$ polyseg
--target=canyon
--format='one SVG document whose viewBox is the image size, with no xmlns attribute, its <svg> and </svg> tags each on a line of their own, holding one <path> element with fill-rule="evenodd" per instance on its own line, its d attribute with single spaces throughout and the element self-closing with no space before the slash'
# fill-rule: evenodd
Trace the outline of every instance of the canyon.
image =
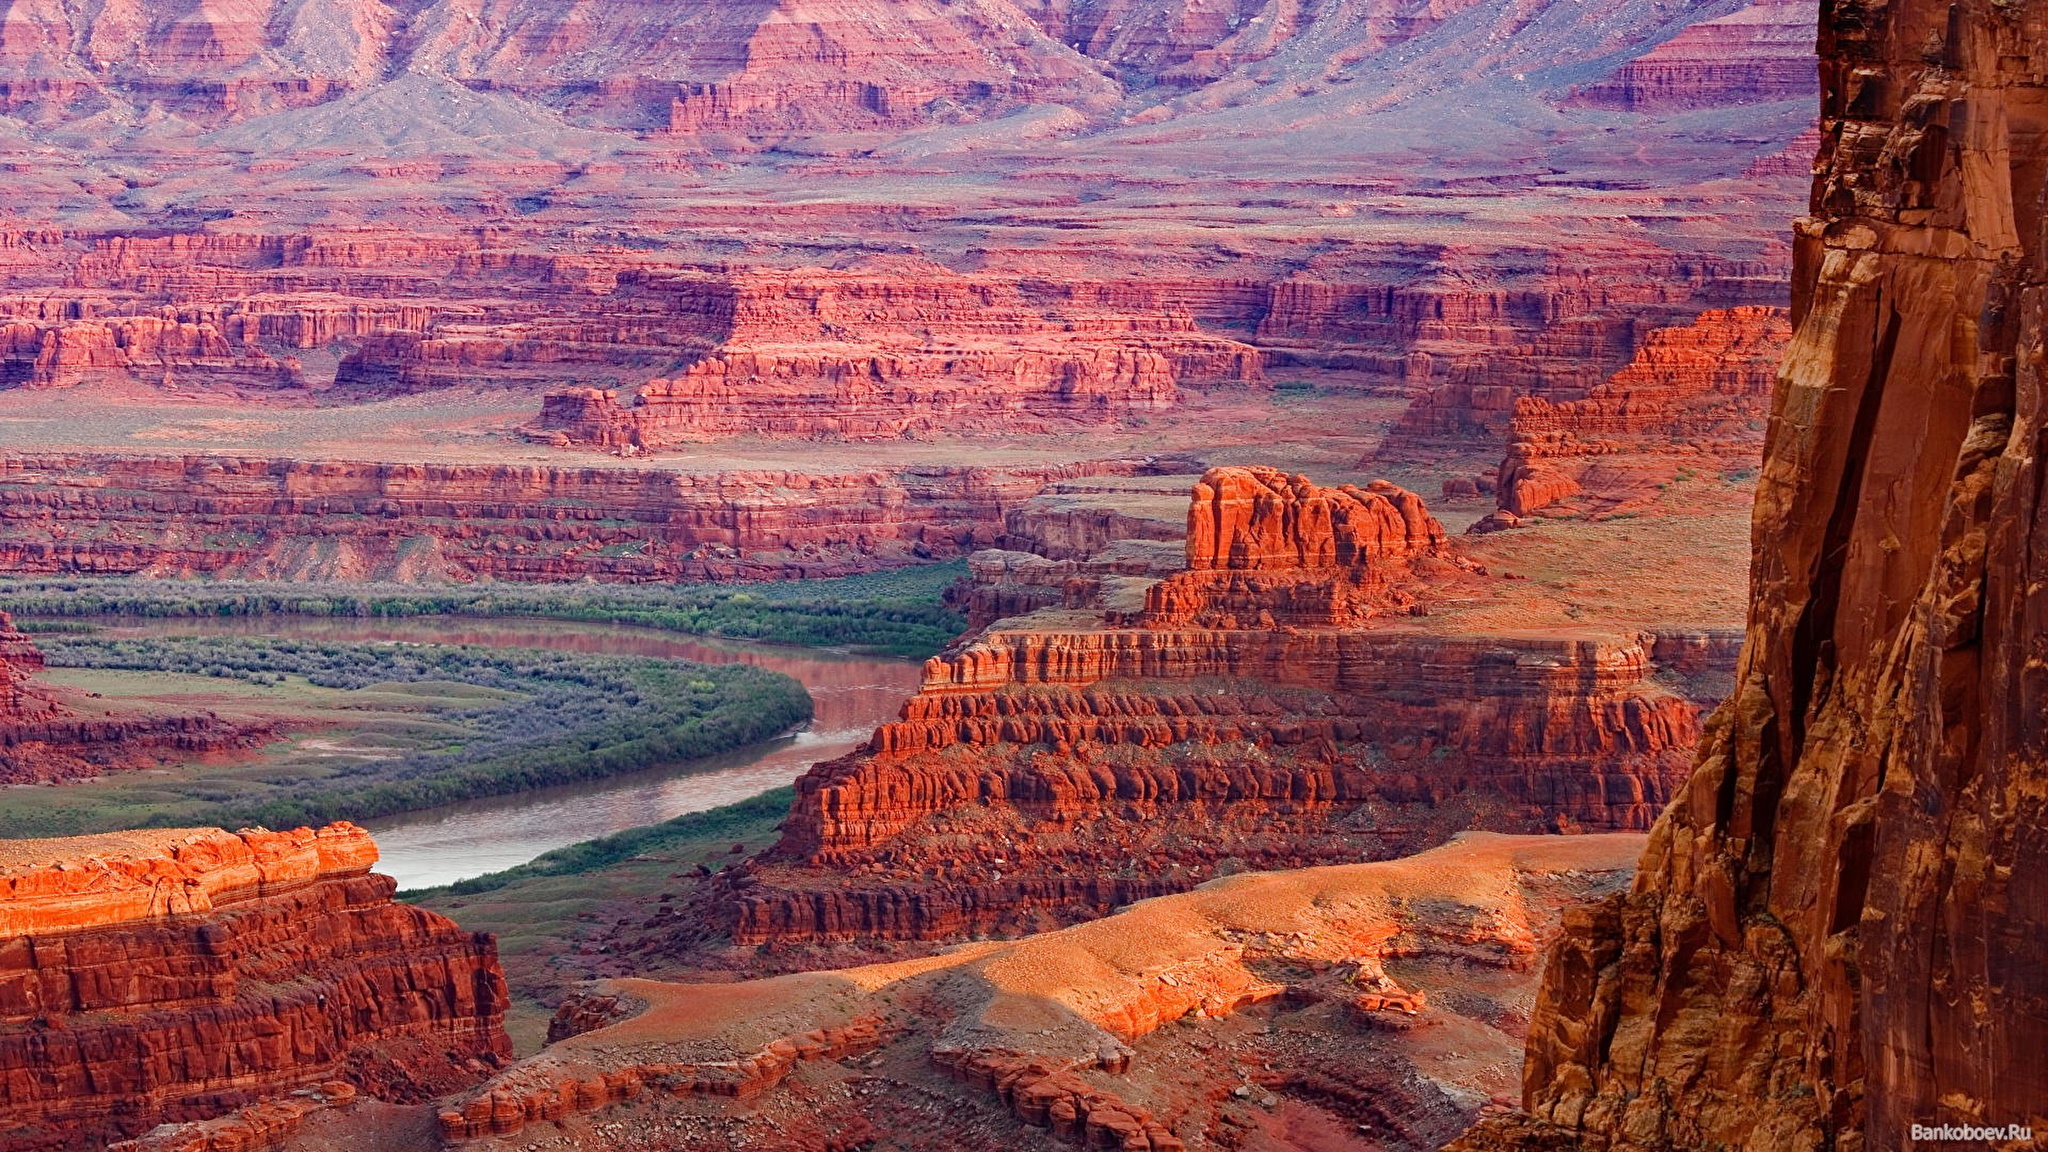
<svg viewBox="0 0 2048 1152">
<path fill-rule="evenodd" d="M 1931 590 L 1908 622 L 1914 565 L 1986 566 L 1966 511 L 1893 513 L 1881 491 L 1949 483 L 1915 461 L 1886 370 L 1939 347 L 1958 357 L 1931 451 L 1986 442 L 2029 403 L 2026 247 L 2039 173 L 1984 177 L 2032 145 L 2024 96 L 2032 18 L 1966 0 L 1969 46 L 1915 64 L 1924 16 L 1832 4 L 1828 72 L 1814 73 L 1812 0 L 1396 0 L 1300 5 L 1261 0 L 774 0 L 756 5 L 488 0 L 89 4 L 23 0 L 0 29 L 0 572 L 66 578 L 700 583 L 814 579 L 965 560 L 947 600 L 967 621 L 893 722 L 797 779 L 788 815 L 694 862 L 641 853 L 631 896 L 539 896 L 514 914 L 504 965 L 462 892 L 398 903 L 361 829 L 155 831 L 0 848 L 0 943 L 17 965 L 0 993 L 0 1145 L 170 1152 L 416 1148 L 1416 1148 L 1583 1140 L 1595 1148 L 1890 1134 L 1873 1068 L 1908 1077 L 1912 1011 L 1954 1038 L 1981 1024 L 1927 976 L 1841 959 L 1856 938 L 1919 931 L 1953 884 L 2028 896 L 2012 838 L 1925 853 L 1942 818 L 1866 757 L 1977 756 L 1868 711 L 1881 696 L 1976 723 L 1971 607 L 2025 584 Z M 232 753 L 267 735 L 201 715 L 135 714 L 36 684 L 34 646 L 0 621 L 0 782 L 76 784 L 102 770 Z M 1890 301 L 1932 282 L 2003 327 L 1983 359 Z M 1976 759 L 1952 784 L 1980 829 L 2032 794 Z M 1976 1104 L 2016 1098 L 2006 1065 L 1957 1040 L 1941 1051 Z M 1980 453 L 1955 483 L 1988 508 L 2017 469 Z M 1701 955 L 1720 984 L 1670 992 L 1680 1025 L 1643 1007 Z M 1870 70 L 1885 51 L 1926 81 L 1910 110 Z M 1750 501 L 1758 492 L 1756 604 L 1739 661 Z M 1800 234 L 1786 242 L 1819 152 L 1833 167 Z M 1848 775 L 1799 774 L 1801 743 L 1859 765 Z M 1736 992 L 1791 971 L 1798 989 L 1762 1009 Z M 1734 1063 L 1773 1051 L 1761 1090 Z M 1995 546 L 2024 559 L 2013 509 Z M 1653 1115 L 1682 1080 L 1688 1113 Z"/>
<path fill-rule="evenodd" d="M 1812 78 L 1793 59 L 1812 18 L 1799 4 L 1638 0 L 1596 14 L 1560 0 L 1506 13 L 1484 4 L 1375 4 L 1369 19 L 1243 3 L 1226 14 L 1170 3 L 776 4 L 734 13 L 706 5 L 590 11 L 554 2 L 266 5 L 182 19 L 158 3 L 116 13 L 50 0 L 12 14 L 0 34 L 0 154 L 13 194 L 0 230 L 0 410 L 51 389 L 185 406 L 191 419 L 250 422 L 259 410 L 287 429 L 338 406 L 407 419 L 420 392 L 503 390 L 518 404 L 433 454 L 545 460 L 554 444 L 639 453 L 753 438 L 874 441 L 1134 433 L 1200 389 L 1262 389 L 1296 374 L 1373 394 L 1423 395 L 1408 432 L 1429 442 L 1501 435 L 1514 393 L 1570 400 L 1626 364 L 1645 334 L 1714 308 L 1780 304 L 1791 253 L 1778 235 L 1803 179 L 1777 159 L 1809 125 Z M 56 437 L 27 417 L 0 421 L 0 448 L 106 448 L 91 424 Z M 1499 121 L 1493 134 L 1445 135 L 1433 115 L 1448 85 Z M 361 432 L 371 460 L 396 463 L 387 434 Z"/>
<path fill-rule="evenodd" d="M 1421 1148 L 1444 1140 L 1479 1113 L 1503 1110 L 1541 946 L 1564 905 L 1619 889 L 1643 840 L 1637 834 L 1513 837 L 1480 833 L 1411 859 L 1229 876 L 1189 892 L 1140 902 L 1110 918 L 1019 939 L 972 944 L 934 957 L 712 985 L 625 978 L 602 982 L 558 1011 L 550 1046 L 470 1089 L 401 1110 L 349 1105 L 303 1110 L 284 1146 L 319 1149 L 344 1136 L 360 1149 L 402 1148 L 422 1118 L 453 1148 L 851 1148 L 879 1138 L 910 1149 L 1257 1147 L 1271 1141 L 1372 1139 Z"/>
<path fill-rule="evenodd" d="M 1733 665 L 1731 637 L 1709 630 L 1509 635 L 1426 626 L 1430 599 L 1479 599 L 1498 578 L 1458 554 L 1419 498 L 1388 483 L 1328 489 L 1269 468 L 1214 468 L 1193 486 L 1178 565 L 1154 541 L 1121 541 L 1083 562 L 1014 553 L 977 553 L 968 601 L 1014 611 L 927 664 L 920 693 L 859 752 L 808 772 L 775 848 L 722 874 L 692 915 L 619 944 L 634 953 L 690 952 L 704 921 L 724 924 L 735 946 L 775 945 L 779 957 L 1021 932 L 1098 916 L 1128 901 L 1177 892 L 1229 871 L 1313 865 L 1411 854 L 1471 827 L 1513 832 L 1644 830 L 1685 777 L 1702 707 Z"/>
<path fill-rule="evenodd" d="M 263 1098 L 307 1087 L 333 1100 L 364 1091 L 395 1102 L 430 1098 L 487 1075 L 512 1055 L 501 1026 L 507 993 L 488 937 L 473 936 L 438 915 L 394 902 L 390 878 L 371 874 L 376 846 L 359 827 L 340 825 L 282 833 L 179 829 L 0 844 L 0 920 L 5 936 L 0 983 L 0 1132 L 10 1149 L 78 1148 L 141 1135 L 162 1123 L 206 1120 Z"/>
<path fill-rule="evenodd" d="M 1734 696 L 1705 732 L 1697 771 L 1655 827 L 1632 890 L 1570 915 L 1550 954 L 1525 1066 L 1522 1114 L 1485 1122 L 1459 1148 L 1908 1147 L 1919 1125 L 1994 1128 L 1993 1147 L 2031 1146 L 2048 1118 L 2048 1085 L 2032 1055 L 2046 1043 L 2039 819 L 2045 777 L 2037 682 L 2039 532 L 2043 154 L 2039 95 L 2048 21 L 2039 10 L 1969 0 L 1963 4 L 1835 4 L 1822 26 L 1824 145 L 1811 216 L 1800 223 L 1794 324 L 1759 493 L 1748 635 Z"/>
</svg>

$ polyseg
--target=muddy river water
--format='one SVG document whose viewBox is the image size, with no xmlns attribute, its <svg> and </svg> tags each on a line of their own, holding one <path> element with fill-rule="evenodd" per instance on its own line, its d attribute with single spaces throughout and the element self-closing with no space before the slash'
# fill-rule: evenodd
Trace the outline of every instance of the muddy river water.
<svg viewBox="0 0 2048 1152">
<path fill-rule="evenodd" d="M 919 682 L 921 662 L 687 636 L 634 627 L 551 621 L 425 617 L 378 620 L 319 617 L 267 616 L 263 617 L 120 621 L 108 635 L 237 634 L 345 642 L 392 641 L 522 647 L 758 665 L 791 676 L 806 686 L 814 702 L 814 721 L 791 736 L 715 757 L 666 765 L 596 781 L 464 803 L 367 822 L 383 853 L 378 869 L 397 877 L 401 890 L 438 885 L 514 866 L 554 848 L 736 802 L 791 782 L 813 763 L 844 754 L 862 744 L 877 725 L 894 719 Z"/>
</svg>

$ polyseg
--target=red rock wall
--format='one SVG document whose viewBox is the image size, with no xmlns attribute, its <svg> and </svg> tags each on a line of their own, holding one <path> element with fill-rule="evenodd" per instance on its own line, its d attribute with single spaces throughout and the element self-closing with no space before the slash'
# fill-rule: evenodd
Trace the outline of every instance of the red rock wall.
<svg viewBox="0 0 2048 1152">
<path fill-rule="evenodd" d="M 1499 472 L 1499 507 L 1520 517 L 1579 491 L 1584 460 L 1609 453 L 1682 451 L 1749 458 L 1761 453 L 1764 423 L 1777 373 L 1792 332 L 1783 310 L 1753 307 L 1706 312 L 1685 328 L 1661 329 L 1650 334 L 1629 365 L 1579 400 L 1554 403 L 1533 396 L 1517 399 L 1508 450 Z"/>
<path fill-rule="evenodd" d="M 0 784 L 49 783 L 93 777 L 107 770 L 151 766 L 169 759 L 189 760 L 199 756 L 254 747 L 273 738 L 273 727 L 263 722 L 228 723 L 210 712 L 175 715 L 152 714 L 86 717 L 61 704 L 33 682 L 33 674 L 43 667 L 43 657 L 31 639 L 15 628 L 10 616 L 0 611 Z"/>
<path fill-rule="evenodd" d="M 17 454 L 0 458 L 0 570 L 33 573 L 196 575 L 354 579 L 670 580 L 771 579 L 841 575 L 963 554 L 996 541 L 1007 511 L 1055 480 L 1090 474 L 1142 472 L 1155 466 L 1145 461 L 1101 461 L 1005 470 L 950 466 L 834 475 L 787 473 L 682 473 L 644 469 L 308 462 L 240 458 Z"/>
<path fill-rule="evenodd" d="M 1821 20 L 1824 165 L 1799 241 L 1794 340 L 1776 404 L 1757 506 L 1749 633 L 1735 694 L 1710 725 L 1695 775 L 1655 829 L 1632 892 L 1576 916 L 1551 954 L 1524 1075 L 1529 1119 L 1473 1133 L 1468 1148 L 1900 1148 L 1915 1145 L 1912 1124 L 2048 1127 L 2048 842 L 2040 834 L 2048 768 L 2039 649 L 2047 575 L 2041 553 L 2043 335 L 2048 289 L 2041 262 L 2048 11 L 1986 0 L 1835 0 Z"/>
<path fill-rule="evenodd" d="M 1179 383 L 1254 382 L 1260 379 L 1259 354 L 1247 344 L 1199 331 L 1186 307 L 1159 300 L 1155 287 L 956 276 L 938 268 L 896 278 L 872 274 L 752 272 L 731 277 L 726 330 L 716 351 L 679 375 L 647 381 L 627 406 L 587 389 L 548 397 L 538 424 L 582 443 L 650 447 L 740 435 L 857 439 L 1041 431 L 1063 423 L 1102 424 L 1173 406 Z"/>
<path fill-rule="evenodd" d="M 1187 570 L 1149 587 L 1142 622 L 1152 628 L 1205 627 L 1347 626 L 1384 614 L 1413 600 L 1398 586 L 1414 577 L 1414 561 L 1441 554 L 1446 533 L 1417 496 L 1383 480 L 1361 487 L 1324 488 L 1274 469 L 1233 467 L 1210 470 L 1194 490 L 1187 521 Z"/>
<path fill-rule="evenodd" d="M 1769 247 L 1750 260 L 1683 258 L 1625 241 L 1580 238 L 1566 246 L 1478 253 L 1459 249 L 1385 254 L 1358 284 L 1297 284 L 1276 286 L 1275 309 L 1260 328 L 1260 344 L 1278 364 L 1292 358 L 1373 372 L 1416 398 L 1396 428 L 1389 454 L 1433 456 L 1476 439 L 1504 438 L 1518 397 L 1576 400 L 1627 364 L 1641 342 L 1652 330 L 1688 324 L 1702 311 L 1745 306 L 1782 306 L 1790 253 Z"/>
<path fill-rule="evenodd" d="M 969 275 L 923 264 L 843 271 L 698 268 L 652 253 L 588 247 L 567 255 L 546 240 L 516 233 L 352 231 L 274 235 L 206 231 L 153 236 L 31 232 L 0 233 L 8 263 L 0 312 L 0 380 L 41 385 L 112 379 L 152 386 L 321 386 L 291 358 L 317 348 L 342 354 L 335 381 L 355 397 L 482 383 L 540 388 L 634 387 L 683 378 L 687 390 L 625 420 L 654 420 L 653 439 L 727 435 L 751 417 L 784 435 L 873 435 L 893 417 L 856 386 L 869 373 L 884 381 L 875 395 L 915 402 L 908 424 L 930 429 L 942 410 L 970 429 L 977 408 L 1001 418 L 1104 422 L 1171 400 L 1175 387 L 1258 380 L 1268 362 L 1364 369 L 1393 390 L 1430 392 L 1404 424 L 1404 438 L 1453 437 L 1504 430 L 1517 394 L 1575 399 L 1626 363 L 1644 332 L 1689 320 L 1703 308 L 1770 302 L 1781 296 L 1786 263 L 1771 250 L 1752 260 L 1675 256 L 1661 247 L 1610 239 L 1520 248 L 1390 244 L 1233 278 Z M 631 427 L 570 408 L 542 421 L 592 442 L 625 442 Z M 44 348 L 102 348 L 60 372 Z M 179 347 L 204 336 L 206 356 Z"/>
<path fill-rule="evenodd" d="M 511 1055 L 500 1023 L 508 998 L 490 937 L 468 934 L 437 914 L 392 902 L 393 880 L 367 872 L 377 853 L 367 834 L 351 825 L 282 834 L 188 830 L 7 843 L 0 855 L 0 1053 L 0 1135 L 11 1149 L 64 1149 L 139 1134 L 158 1124 L 215 1117 L 269 1094 L 339 1078 L 389 1100 L 423 1099 L 479 1077 Z"/>
<path fill-rule="evenodd" d="M 778 848 L 724 880 L 722 911 L 738 942 L 946 939 L 1078 920 L 1131 900 L 1182 890 L 1231 867 L 1285 868 L 1417 851 L 1470 826 L 1514 831 L 1645 828 L 1675 788 L 1696 736 L 1697 705 L 1653 680 L 1656 636 L 1608 640 L 1463 637 L 1356 625 L 1370 614 L 1309 623 L 1300 589 L 1368 589 L 1427 580 L 1413 565 L 1436 560 L 1445 540 L 1419 500 L 1397 489 L 1323 489 L 1270 469 L 1212 469 L 1194 489 L 1186 556 L 1199 567 L 1154 584 L 1147 608 L 1084 630 L 1036 631 L 1026 621 L 1002 624 L 927 664 L 923 688 L 862 752 L 816 767 L 802 778 Z M 968 604 L 983 616 L 1008 608 L 1087 607 L 1114 565 L 996 553 L 977 556 Z M 1229 626 L 1174 623 L 1159 608 L 1200 615 L 1254 592 L 1266 597 L 1264 615 L 1233 609 Z M 1686 675 L 1703 676 L 1710 640 L 1691 635 L 1665 646 Z"/>
<path fill-rule="evenodd" d="M 1815 0 L 1760 0 L 1728 15 L 1695 24 L 1577 94 L 1576 103 L 1638 111 L 1678 111 L 1785 100 L 1813 100 L 1818 92 L 1818 75 L 1813 53 Z"/>
</svg>

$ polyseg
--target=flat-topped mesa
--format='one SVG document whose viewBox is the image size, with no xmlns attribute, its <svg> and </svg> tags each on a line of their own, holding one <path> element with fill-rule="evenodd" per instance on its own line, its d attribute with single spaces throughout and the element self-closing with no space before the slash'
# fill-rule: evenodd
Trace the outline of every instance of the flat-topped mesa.
<svg viewBox="0 0 2048 1152">
<path fill-rule="evenodd" d="M 760 270 L 723 277 L 717 346 L 671 375 L 647 380 L 628 405 L 600 389 L 567 389 L 545 396 L 537 427 L 583 444 L 650 447 L 739 436 L 857 440 L 1049 430 L 1060 426 L 1109 424 L 1174 406 L 1180 383 L 1259 381 L 1260 353 L 1247 344 L 1200 330 L 1189 308 L 1151 285 L 1019 281 L 1013 277 L 965 276 L 936 267 L 854 272 Z"/>
<path fill-rule="evenodd" d="M 1270 627 L 1275 625 L 1346 626 L 1412 603 L 1413 593 L 1398 586 L 1420 558 L 1441 556 L 1447 536 L 1417 495 L 1383 480 L 1365 486 L 1319 487 L 1304 477 L 1265 467 L 1224 467 L 1210 470 L 1193 489 L 1188 517 L 1187 570 L 1149 588 L 1140 624 L 1150 627 Z"/>
<path fill-rule="evenodd" d="M 153 316 L 123 316 L 90 321 L 50 322 L 0 320 L 0 386 L 63 387 L 97 381 L 118 381 L 167 386 L 183 378 L 217 384 L 228 382 L 265 388 L 296 387 L 303 383 L 296 363 L 277 359 L 257 346 L 231 341 L 214 323 Z"/>
<path fill-rule="evenodd" d="M 1057 424 L 1104 424 L 1170 408 L 1178 399 L 1175 359 L 1164 350 L 1133 344 L 1075 349 L 929 350 L 839 350 L 808 347 L 735 351 L 694 364 L 680 377 L 652 379 L 642 386 L 630 405 L 621 405 L 611 393 L 579 388 L 546 395 L 538 425 L 581 444 L 652 447 L 746 435 L 807 439 L 865 440 L 987 432 L 1047 431 Z"/>
<path fill-rule="evenodd" d="M 508 998 L 491 937 L 465 932 L 440 915 L 393 901 L 394 880 L 369 872 L 378 854 L 369 834 L 351 824 L 285 832 L 172 829 L 35 841 L 0 841 L 0 1144 L 21 1151 L 95 1146 L 169 1122 L 204 1120 L 304 1086 L 339 1080 L 386 1100 L 417 1101 L 470 1083 L 511 1056 L 501 1022 Z"/>
<path fill-rule="evenodd" d="M 1664 683 L 1709 681 L 1727 651 L 1707 634 L 1455 635 L 1378 620 L 1428 587 L 1463 588 L 1476 580 L 1417 497 L 1390 484 L 1327 488 L 1267 467 L 1212 468 L 1193 489 L 1183 570 L 1161 578 L 1147 564 L 1163 549 L 1126 539 L 1089 558 L 1055 560 L 1016 551 L 978 554 L 963 600 L 986 625 L 979 635 L 927 663 L 922 688 L 862 752 L 816 766 L 801 779 L 778 846 L 724 882 L 718 909 L 739 944 L 952 939 L 1083 919 L 1121 903 L 1188 888 L 1224 865 L 1279 868 L 1382 857 L 1425 848 L 1467 828 L 1515 831 L 1644 829 L 1676 788 L 1697 736 L 1698 702 Z"/>
<path fill-rule="evenodd" d="M 1085 476 L 1192 472 L 1194 466 L 1175 458 L 1139 458 L 1009 466 L 917 465 L 831 472 L 773 470 L 694 473 L 653 468 L 401 463 L 191 455 L 158 457 L 89 453 L 13 453 L 0 456 L 0 568 L 19 573 L 210 575 L 258 579 L 501 580 L 706 581 L 839 576 L 961 556 L 1001 538 L 1007 512 L 1059 480 Z"/>
<path fill-rule="evenodd" d="M 1788 313 L 1781 308 L 1753 306 L 1704 312 L 1691 325 L 1659 329 L 1651 333 L 1628 365 L 1579 400 L 1554 402 L 1530 396 L 1516 399 L 1508 448 L 1499 473 L 1499 508 L 1520 517 L 1579 493 L 1590 470 L 1604 458 L 1632 455 L 1738 458 L 1752 467 L 1760 459 L 1771 393 L 1792 332 Z M 1624 470 L 1609 460 L 1603 466 L 1618 479 Z"/>
<path fill-rule="evenodd" d="M 379 857 L 370 833 L 352 824 L 336 823 L 323 828 L 276 833 L 254 828 L 232 833 L 213 828 L 115 833 L 56 839 L 0 842 L 0 937 L 31 936 L 106 927 L 185 914 L 204 914 L 236 900 L 275 893 L 328 878 L 365 874 Z M 0 1013 L 16 1008 L 0 993 Z"/>
</svg>

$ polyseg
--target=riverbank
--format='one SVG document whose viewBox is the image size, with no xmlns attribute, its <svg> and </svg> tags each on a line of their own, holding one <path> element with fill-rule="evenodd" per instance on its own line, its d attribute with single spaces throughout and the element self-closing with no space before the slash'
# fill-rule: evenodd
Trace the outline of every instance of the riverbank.
<svg viewBox="0 0 2048 1152">
<path fill-rule="evenodd" d="M 841 755 L 862 743 L 878 724 L 893 718 L 919 681 L 918 663 L 830 650 L 708 639 L 646 628 L 525 618 L 495 619 L 454 616 L 356 617 L 251 616 L 97 618 L 91 638 L 227 637 L 289 639 L 315 643 L 452 644 L 748 666 L 792 677 L 812 699 L 813 720 L 787 735 L 708 758 L 663 763 L 598 781 L 539 789 L 369 821 L 384 853 L 379 867 L 408 888 L 425 887 L 514 866 L 546 851 L 738 801 L 788 784 L 813 762 Z M 424 684 L 408 685 L 409 694 L 324 689 L 311 685 L 258 685 L 235 679 L 90 669 L 57 669 L 45 675 L 93 704 L 86 691 L 127 694 L 122 703 L 174 710 L 211 709 L 231 719 L 277 713 L 279 696 L 325 726 L 292 735 L 248 762 L 184 766 L 128 776 L 119 782 L 138 799 L 134 820 L 147 819 L 150 804 L 166 801 L 165 785 L 196 775 L 222 779 L 345 762 L 360 730 L 379 740 L 436 723 L 433 708 L 474 706 L 475 700 L 438 700 Z M 64 788 L 16 789 L 9 807 L 24 813 L 97 801 L 104 782 Z M 68 617 L 55 623 L 69 629 L 86 621 Z M 75 636 L 61 632 L 52 642 L 70 642 Z"/>
<path fill-rule="evenodd" d="M 766 584 L 487 584 L 427 586 L 391 583 L 160 580 L 140 578 L 0 579 L 0 610 L 36 618 L 216 619 L 285 616 L 383 620 L 419 617 L 532 618 L 629 625 L 676 633 L 810 647 L 831 647 L 866 654 L 921 658 L 937 653 L 964 629 L 966 620 L 943 603 L 944 590 L 967 574 L 965 562 L 953 561 L 851 577 Z"/>
<path fill-rule="evenodd" d="M 666 917 L 677 885 L 696 882 L 764 848 L 773 841 L 794 793 L 786 786 L 729 805 L 551 851 L 526 864 L 443 887 L 400 892 L 400 898 L 452 917 L 466 929 L 494 934 L 513 1000 L 505 1025 L 522 1056 L 538 1050 L 545 1040 L 548 1021 L 561 996 L 584 978 L 586 961 L 602 955 L 599 936 L 622 918 Z"/>
</svg>

